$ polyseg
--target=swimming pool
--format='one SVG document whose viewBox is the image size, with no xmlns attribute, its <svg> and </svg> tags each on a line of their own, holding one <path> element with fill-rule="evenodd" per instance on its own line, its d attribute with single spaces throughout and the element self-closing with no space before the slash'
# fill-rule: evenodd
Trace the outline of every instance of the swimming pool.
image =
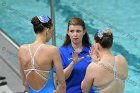
<svg viewBox="0 0 140 93">
<path fill-rule="evenodd" d="M 140 13 L 137 11 L 140 11 L 140 1 L 138 0 L 103 0 L 86 0 L 89 2 L 84 2 L 81 0 L 74 0 L 68 1 L 56 0 L 55 2 L 55 6 L 56 12 L 55 10 L 56 30 L 57 46 L 61 46 L 62 42 L 63 42 L 65 37 L 63 33 L 66 33 L 67 23 L 70 18 L 74 16 L 82 17 L 85 21 L 88 33 L 90 34 L 91 41 L 93 41 L 93 35 L 97 29 L 108 27 L 112 28 L 114 34 L 114 38 L 113 53 L 116 54 L 120 53 L 124 55 L 127 59 L 129 67 L 129 74 L 128 78 L 126 82 L 125 93 L 139 93 L 140 87 L 140 82 L 138 82 L 140 78 L 140 69 L 139 71 L 140 65 L 139 61 L 140 59 L 140 53 L 139 55 L 140 50 L 138 50 L 138 49 L 140 45 L 139 41 L 140 31 L 139 25 L 140 27 Z M 27 43 L 31 43 L 34 39 L 34 35 L 32 27 L 30 23 L 30 20 L 33 16 L 38 15 L 46 15 L 44 14 L 50 15 L 50 9 L 49 0 L 1 0 L 0 3 L 0 27 L 18 43 L 21 45 L 22 44 Z M 48 43 L 51 44 L 51 42 Z"/>
</svg>

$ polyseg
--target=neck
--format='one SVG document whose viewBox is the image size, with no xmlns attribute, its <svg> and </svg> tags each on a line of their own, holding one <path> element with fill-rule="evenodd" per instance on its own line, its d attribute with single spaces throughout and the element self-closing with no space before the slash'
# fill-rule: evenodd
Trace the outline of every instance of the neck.
<svg viewBox="0 0 140 93">
<path fill-rule="evenodd" d="M 41 43 L 45 44 L 46 42 L 46 37 L 41 34 L 36 34 L 36 39 L 34 43 L 35 43 L 41 44 L 39 43 L 43 44 Z"/>
<path fill-rule="evenodd" d="M 76 44 L 72 43 L 72 46 L 76 52 L 81 52 L 83 47 L 82 44 L 83 43 Z"/>
<path fill-rule="evenodd" d="M 104 56 L 111 55 L 112 55 L 110 50 L 108 49 L 101 49 L 99 53 L 101 60 Z"/>
</svg>

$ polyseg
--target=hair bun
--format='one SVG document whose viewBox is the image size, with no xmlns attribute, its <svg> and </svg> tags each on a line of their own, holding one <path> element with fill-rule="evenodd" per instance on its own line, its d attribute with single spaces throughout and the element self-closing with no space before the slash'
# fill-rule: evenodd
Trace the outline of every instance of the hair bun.
<svg viewBox="0 0 140 93">
<path fill-rule="evenodd" d="M 47 18 L 46 17 L 42 19 L 39 20 L 39 18 L 36 16 L 32 18 L 31 22 L 33 24 L 33 28 L 34 28 L 35 33 L 40 33 L 43 32 L 45 28 L 51 28 L 53 25 L 51 19 L 48 17 Z M 46 22 L 46 23 L 43 23 L 43 22 Z M 42 20 L 40 21 L 40 20 Z M 42 18 L 42 17 L 41 17 Z M 42 22 L 41 22 L 42 21 Z"/>
<path fill-rule="evenodd" d="M 37 19 L 39 18 L 36 17 L 32 19 L 31 22 L 34 26 L 38 26 L 42 23 Z"/>
<path fill-rule="evenodd" d="M 103 32 L 104 33 L 104 37 L 111 37 L 112 36 L 112 32 L 111 29 L 107 28 L 105 28 Z"/>
</svg>

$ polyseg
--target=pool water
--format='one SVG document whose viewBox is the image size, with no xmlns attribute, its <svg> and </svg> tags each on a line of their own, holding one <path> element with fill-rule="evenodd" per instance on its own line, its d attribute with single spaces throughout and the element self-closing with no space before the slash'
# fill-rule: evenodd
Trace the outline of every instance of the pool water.
<svg viewBox="0 0 140 93">
<path fill-rule="evenodd" d="M 118 54 L 120 53 L 126 57 L 129 67 L 129 73 L 127 81 L 126 79 L 125 93 L 139 93 L 140 87 L 140 81 L 139 83 L 140 77 L 140 61 L 139 63 L 140 57 L 140 50 L 138 49 L 140 45 L 139 41 L 140 31 L 140 12 L 139 14 L 140 8 L 139 9 L 140 4 L 140 0 L 86 0 L 86 2 L 83 2 L 83 0 L 73 0 L 69 1 L 65 0 L 55 0 L 55 6 L 56 36 L 56 43 L 58 47 L 60 47 L 64 41 L 67 27 L 68 20 L 72 17 L 75 16 L 81 17 L 84 20 L 86 24 L 87 30 L 90 36 L 91 42 L 93 42 L 93 36 L 97 30 L 105 27 L 109 27 L 113 30 L 114 36 L 114 44 L 112 49 L 114 54 Z M 19 44 L 21 45 L 26 43 L 30 43 L 34 41 L 34 34 L 31 23 L 30 22 L 31 18 L 36 15 L 46 15 L 46 14 L 50 16 L 50 4 L 49 0 L 1 0 L 0 3 L 0 28 L 1 28 L 13 39 Z M 51 40 L 50 42 L 47 44 L 51 44 Z"/>
</svg>

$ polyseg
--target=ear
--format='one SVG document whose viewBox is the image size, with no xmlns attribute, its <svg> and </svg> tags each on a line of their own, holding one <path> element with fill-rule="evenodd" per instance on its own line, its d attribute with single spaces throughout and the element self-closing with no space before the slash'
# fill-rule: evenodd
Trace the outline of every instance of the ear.
<svg viewBox="0 0 140 93">
<path fill-rule="evenodd" d="M 86 33 L 86 30 L 83 30 L 83 35 L 87 34 Z"/>
<path fill-rule="evenodd" d="M 101 46 L 98 42 L 96 45 L 98 51 L 100 51 Z"/>
<path fill-rule="evenodd" d="M 67 28 L 67 33 L 69 36 L 69 30 Z"/>
<path fill-rule="evenodd" d="M 83 30 L 84 35 L 83 33 L 84 36 L 86 32 L 86 31 L 87 30 Z"/>
<path fill-rule="evenodd" d="M 48 27 L 45 31 L 46 35 L 49 33 L 49 29 Z"/>
</svg>

